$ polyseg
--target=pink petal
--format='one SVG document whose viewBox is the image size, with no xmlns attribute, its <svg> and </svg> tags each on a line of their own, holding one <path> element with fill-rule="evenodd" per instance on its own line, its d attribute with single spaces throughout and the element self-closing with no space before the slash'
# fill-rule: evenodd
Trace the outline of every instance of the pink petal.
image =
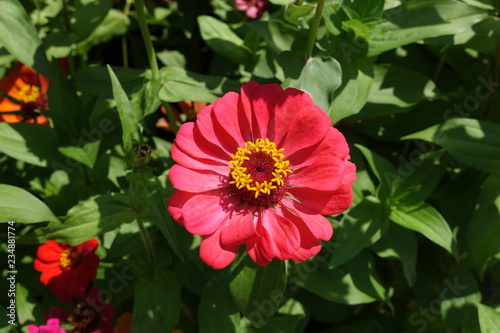
<svg viewBox="0 0 500 333">
<path fill-rule="evenodd" d="M 274 256 L 281 260 L 285 260 L 290 259 L 299 247 L 300 245 L 300 236 L 299 231 L 294 223 L 288 219 L 272 210 L 266 210 L 267 216 L 263 216 L 262 220 L 262 224 L 267 233 L 263 235 L 263 243 L 269 243 L 270 245 L 265 247 L 273 248 L 274 252 Z"/>
<path fill-rule="evenodd" d="M 188 200 L 196 194 L 193 194 L 188 192 L 180 191 L 175 191 L 169 199 L 167 203 L 168 209 L 174 220 L 178 222 L 179 224 L 184 225 L 183 220 L 181 212 L 182 208 Z"/>
<path fill-rule="evenodd" d="M 289 130 L 291 120 L 300 114 L 302 109 L 312 106 L 313 102 L 310 96 L 306 93 L 297 89 L 291 88 L 286 88 L 278 97 L 276 101 L 274 130 L 275 134 L 275 141 L 276 143 L 280 142 Z"/>
<path fill-rule="evenodd" d="M 234 92 L 229 92 L 214 102 L 213 107 L 213 114 L 217 123 L 227 131 L 227 132 L 236 142 L 238 147 L 242 146 L 245 142 L 250 140 L 250 128 L 248 119 L 240 106 L 240 95 Z"/>
<path fill-rule="evenodd" d="M 239 108 L 241 113 L 240 118 L 241 119 L 240 126 L 248 124 L 247 126 L 250 130 L 250 136 L 249 141 L 254 141 L 258 138 L 256 135 L 259 131 L 253 128 L 254 125 L 253 120 L 253 96 L 256 90 L 260 85 L 253 81 L 251 81 L 241 86 L 241 94 Z"/>
<path fill-rule="evenodd" d="M 230 170 L 227 165 L 227 163 L 222 163 L 218 161 L 211 159 L 206 159 L 196 158 L 186 153 L 180 149 L 177 145 L 173 145 L 171 152 L 171 156 L 174 161 L 183 166 L 187 167 L 191 169 L 200 170 L 211 170 L 219 174 L 229 174 Z"/>
<path fill-rule="evenodd" d="M 200 256 L 201 260 L 211 267 L 215 269 L 221 269 L 227 267 L 234 259 L 238 251 L 238 246 L 231 247 L 223 246 L 220 241 L 220 237 L 221 229 L 210 235 L 204 237 L 200 245 Z"/>
<path fill-rule="evenodd" d="M 292 187 L 288 189 L 288 193 L 297 200 L 304 206 L 323 215 L 331 215 L 340 213 L 349 208 L 352 203 L 352 185 L 342 184 L 336 191 L 320 191 L 308 188 L 294 188 Z"/>
<path fill-rule="evenodd" d="M 247 243 L 246 244 L 246 248 L 249 255 L 255 263 L 256 263 L 261 266 L 265 266 L 269 264 L 272 260 L 273 259 L 272 254 L 263 247 L 260 239 L 256 239 L 258 240 L 253 240 Z"/>
<path fill-rule="evenodd" d="M 221 231 L 220 242 L 225 246 L 229 247 L 234 246 L 238 246 L 260 236 L 259 235 L 256 230 L 256 224 L 252 215 L 250 211 L 238 212 L 234 212 L 234 210 L 231 214 L 232 216 L 226 220 L 224 224 L 221 227 Z"/>
<path fill-rule="evenodd" d="M 229 216 L 236 199 L 227 196 L 227 193 L 222 193 L 219 195 L 208 195 L 202 194 L 191 197 L 182 207 L 182 215 L 185 228 L 192 234 L 201 235 L 209 235 L 215 232 Z"/>
<path fill-rule="evenodd" d="M 227 179 L 229 175 L 225 176 L 206 170 L 192 170 L 177 164 L 169 170 L 169 177 L 172 183 L 173 187 L 179 190 L 194 193 L 198 193 L 223 188 L 228 186 L 228 181 Z"/>
<path fill-rule="evenodd" d="M 252 124 L 254 140 L 257 138 L 268 138 L 272 141 L 274 141 L 275 131 L 275 113 L 277 99 L 284 92 L 280 85 L 276 84 L 268 84 L 256 87 L 253 93 L 253 98 L 251 103 L 252 109 Z"/>
<path fill-rule="evenodd" d="M 322 191 L 331 191 L 337 189 L 340 185 L 343 179 L 346 166 L 346 163 L 342 160 L 333 156 L 324 157 L 324 158 L 315 160 L 313 164 L 301 169 L 295 171 L 288 176 L 290 186 L 295 187 L 306 187 Z"/>
</svg>

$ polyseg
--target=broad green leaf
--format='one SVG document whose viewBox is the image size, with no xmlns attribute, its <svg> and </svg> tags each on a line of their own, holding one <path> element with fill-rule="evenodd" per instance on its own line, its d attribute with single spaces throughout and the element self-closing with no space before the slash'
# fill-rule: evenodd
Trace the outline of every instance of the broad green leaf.
<svg viewBox="0 0 500 333">
<path fill-rule="evenodd" d="M 0 222 L 12 221 L 24 223 L 32 223 L 49 221 L 50 222 L 58 222 L 59 220 L 45 204 L 33 195 L 25 190 L 14 186 L 4 184 L 0 184 Z"/>
<path fill-rule="evenodd" d="M 354 144 L 361 152 L 369 164 L 371 169 L 379 181 L 379 184 L 377 190 L 377 195 L 380 200 L 385 200 L 389 198 L 392 194 L 394 190 L 399 184 L 401 180 L 397 170 L 392 164 L 383 157 L 358 144 Z"/>
<path fill-rule="evenodd" d="M 142 142 L 142 133 L 138 122 L 139 118 L 136 111 L 132 109 L 130 102 L 118 79 L 109 65 L 107 65 L 113 88 L 113 94 L 120 117 L 123 133 L 122 139 L 125 152 L 129 153 L 134 146 Z"/>
<path fill-rule="evenodd" d="M 188 71 L 178 67 L 173 67 L 169 66 L 161 69 L 160 71 L 163 84 L 158 96 L 165 102 L 179 102 L 183 100 L 205 102 L 212 102 L 225 93 L 229 91 L 239 91 L 240 85 L 239 83 L 223 77 L 204 75 Z"/>
<path fill-rule="evenodd" d="M 342 79 L 342 70 L 340 64 L 332 57 L 313 57 L 306 60 L 302 54 L 286 51 L 278 56 L 278 61 L 282 67 L 285 77 L 283 84 L 284 87 L 290 87 L 302 90 L 310 94 L 315 104 L 327 113 L 330 108 L 330 104 L 333 99 L 335 90 L 340 87 Z"/>
<path fill-rule="evenodd" d="M 177 278 L 173 272 L 158 269 L 157 266 L 149 268 L 151 275 L 147 277 L 140 277 L 135 282 L 135 286 L 134 303 L 132 317 L 132 333 L 151 332 L 173 332 L 179 319 L 181 304 L 181 287 Z"/>
<path fill-rule="evenodd" d="M 340 61 L 342 72 L 342 84 L 334 93 L 332 102 L 328 110 L 328 112 L 333 124 L 347 117 L 357 113 L 362 109 L 366 102 L 370 93 L 374 75 L 373 70 L 373 66 L 367 61 L 363 59 L 353 58 L 349 61 L 345 60 L 345 58 L 341 56 Z"/>
<path fill-rule="evenodd" d="M 387 300 L 386 290 L 376 275 L 372 259 L 369 253 L 363 251 L 355 258 L 340 267 L 332 269 L 328 269 L 320 262 L 317 256 L 304 263 L 298 265 L 295 269 L 296 275 L 291 273 L 291 281 L 298 285 L 315 294 L 332 302 L 352 305 L 369 303 L 379 300 Z"/>
<path fill-rule="evenodd" d="M 29 298 L 29 292 L 24 286 L 17 282 L 15 293 L 17 315 L 18 319 L 21 324 L 28 322 L 32 322 L 35 321 L 34 313 L 34 309 L 37 304 L 32 302 Z"/>
<path fill-rule="evenodd" d="M 297 6 L 291 2 L 286 8 L 284 14 L 284 19 L 291 23 L 298 25 L 305 20 L 306 20 L 312 16 L 316 6 L 306 4 L 306 5 Z"/>
<path fill-rule="evenodd" d="M 478 317 L 477 304 L 481 302 L 482 297 L 481 292 L 474 276 L 471 271 L 463 266 L 459 266 L 456 272 L 452 276 L 446 279 L 451 285 L 456 284 L 451 291 L 448 286 L 447 290 L 443 290 L 441 296 L 445 296 L 441 304 L 441 314 L 448 332 L 475 332 L 479 326 Z"/>
<path fill-rule="evenodd" d="M 62 159 L 62 155 L 58 152 L 59 140 L 53 128 L 46 126 L 28 123 L 0 123 L 0 151 L 13 158 L 31 164 L 38 166 L 45 167 L 49 166 Z"/>
<path fill-rule="evenodd" d="M 202 37 L 208 45 L 208 46 L 221 55 L 234 62 L 240 64 L 245 64 L 251 62 L 252 55 L 244 45 L 244 43 L 242 39 L 232 31 L 229 25 L 210 16 L 200 15 L 198 18 L 198 23 L 200 27 L 200 32 Z"/>
<path fill-rule="evenodd" d="M 475 210 L 469 223 L 468 222 L 467 240 L 469 251 L 479 275 L 483 276 L 486 270 L 489 261 L 500 252 L 500 244 L 496 236 L 500 231 L 500 176 L 494 175 L 490 175 L 484 182 L 481 187 L 481 192 L 477 201 Z"/>
<path fill-rule="evenodd" d="M 43 43 L 47 51 L 47 56 L 51 59 L 68 57 L 73 51 L 78 40 L 78 36 L 72 32 L 62 31 L 58 31 L 48 35 L 43 39 Z"/>
<path fill-rule="evenodd" d="M 416 234 L 412 231 L 393 224 L 380 240 L 371 246 L 371 249 L 379 256 L 383 258 L 398 258 L 402 263 L 404 275 L 408 283 L 408 285 L 413 286 L 417 280 L 416 264 L 418 249 L 418 244 Z"/>
<path fill-rule="evenodd" d="M 458 256 L 458 250 L 456 242 L 449 226 L 441 214 L 441 213 L 431 206 L 425 203 L 412 207 L 399 206 L 395 205 L 391 207 L 391 212 L 389 218 L 394 222 L 405 228 L 419 232 L 430 240 L 443 248 L 453 255 L 457 260 Z"/>
<path fill-rule="evenodd" d="M 470 6 L 462 2 L 451 0 L 421 0 L 405 2 L 401 7 L 391 9 L 384 16 L 388 21 L 376 25 L 367 39 L 368 46 L 367 53 L 368 57 L 374 56 L 397 47 L 429 38 L 434 37 L 448 35 L 453 35 L 468 28 L 489 15 L 482 9 Z"/>
<path fill-rule="evenodd" d="M 418 139 L 432 142 L 445 148 L 448 153 L 458 161 L 466 165 L 489 173 L 500 174 L 500 124 L 473 119 L 463 118 L 454 118 L 448 120 L 443 123 L 428 128 L 422 131 L 404 137 L 401 139 Z"/>
<path fill-rule="evenodd" d="M 244 315 L 257 328 L 261 327 L 271 319 L 277 310 L 283 297 L 286 285 L 286 273 L 285 262 L 276 260 L 263 267 L 256 264 L 246 255 L 242 255 L 231 267 L 231 281 L 229 285 L 231 294 L 238 308 Z"/>
<path fill-rule="evenodd" d="M 140 209 L 147 208 L 152 219 L 157 225 L 172 248 L 179 258 L 183 259 L 182 251 L 178 242 L 173 222 L 166 208 L 166 200 L 163 199 L 161 190 L 162 190 L 161 186 L 149 167 L 143 167 L 135 170 L 127 175 L 127 178 L 130 182 L 130 190 L 132 194 L 134 207 Z"/>
<path fill-rule="evenodd" d="M 500 331 L 500 313 L 488 306 L 483 304 L 477 304 L 478 310 L 478 314 L 481 331 L 481 333 L 496 333 Z"/>
<path fill-rule="evenodd" d="M 259 329 L 255 330 L 255 333 L 286 333 L 295 332 L 300 328 L 298 327 L 300 320 L 304 317 L 295 315 L 287 315 L 283 316 L 278 316 L 273 318 L 263 327 Z"/>
<path fill-rule="evenodd" d="M 14 0 L 0 0 L 0 32 L 0 43 L 22 63 L 32 68 L 39 73 L 50 78 L 50 69 L 41 41 L 35 28 L 20 1 Z"/>
<path fill-rule="evenodd" d="M 85 165 L 90 168 L 93 168 L 97 158 L 100 144 L 100 141 L 95 141 L 86 143 L 81 147 L 75 146 L 63 147 L 59 147 L 59 152 L 68 157 L 72 159 Z"/>
<path fill-rule="evenodd" d="M 78 6 L 76 10 L 71 14 L 70 19 L 71 25 L 70 30 L 74 33 L 78 35 L 81 40 L 89 36 L 93 31 L 102 21 L 113 4 L 113 0 L 95 0 L 93 1 L 86 1 Z"/>
<path fill-rule="evenodd" d="M 406 108 L 414 105 L 422 100 L 436 97 L 436 86 L 428 77 L 418 72 L 394 65 L 384 64 L 379 64 L 374 67 L 374 77 L 370 92 L 367 101 L 371 104 L 382 104 L 376 109 L 367 105 L 370 116 L 375 116 L 392 113 L 395 108 L 388 108 L 387 104 L 402 108 Z"/>
<path fill-rule="evenodd" d="M 242 332 L 240 325 L 241 316 L 236 307 L 229 291 L 220 284 L 212 280 L 205 288 L 200 301 L 198 314 L 199 322 L 199 333 L 217 333 L 221 332 L 232 333 Z"/>
<path fill-rule="evenodd" d="M 360 18 L 366 18 L 377 17 L 381 16 L 384 6 L 384 0 L 366 0 L 364 1 L 351 1 L 352 3 L 348 5 L 358 14 Z"/>
<path fill-rule="evenodd" d="M 348 261 L 357 255 L 365 248 L 377 242 L 384 233 L 388 219 L 383 210 L 382 205 L 373 198 L 367 197 L 352 209 L 343 217 L 335 231 L 335 236 L 334 240 L 336 245 L 336 249 L 333 253 L 330 261 L 329 268 L 337 267 Z"/>
<path fill-rule="evenodd" d="M 260 21 L 249 22 L 248 25 L 256 34 L 263 37 L 267 44 L 271 54 L 278 55 L 285 51 L 293 50 L 293 45 L 298 42 L 301 45 L 305 45 L 306 40 L 301 36 L 296 28 L 289 24 L 280 20 L 272 19 L 266 22 Z"/>
<path fill-rule="evenodd" d="M 76 245 L 109 231 L 116 229 L 122 224 L 134 221 L 136 215 L 131 211 L 128 197 L 122 194 L 106 194 L 80 202 L 75 206 L 69 210 L 64 222 L 51 224 L 44 228 L 37 228 L 33 234 L 28 235 L 20 240 L 24 243 L 42 243 L 48 240 L 54 240 L 72 245 Z"/>
<path fill-rule="evenodd" d="M 111 78 L 109 74 L 109 70 L 104 66 L 95 66 L 91 67 L 85 67 L 83 68 L 75 74 L 71 83 L 75 86 L 77 90 L 86 96 L 98 97 L 101 98 L 113 98 L 113 88 Z M 142 86 L 146 80 L 146 71 L 138 69 L 130 68 L 114 67 L 113 71 L 127 95 L 130 95 L 138 91 Z"/>
</svg>

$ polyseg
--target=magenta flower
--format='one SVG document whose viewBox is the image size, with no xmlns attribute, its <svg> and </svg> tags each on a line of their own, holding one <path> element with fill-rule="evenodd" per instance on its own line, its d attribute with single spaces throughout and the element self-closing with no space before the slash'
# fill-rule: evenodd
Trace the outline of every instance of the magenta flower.
<svg viewBox="0 0 500 333">
<path fill-rule="evenodd" d="M 254 19 L 259 19 L 262 15 L 269 3 L 268 0 L 235 0 L 235 5 L 238 10 L 247 12 L 246 13 L 247 17 Z"/>
<path fill-rule="evenodd" d="M 27 333 L 67 333 L 66 329 L 60 328 L 60 320 L 56 318 L 51 318 L 47 320 L 47 324 L 46 325 L 42 325 L 38 327 L 34 325 L 29 325 L 27 329 Z"/>
</svg>

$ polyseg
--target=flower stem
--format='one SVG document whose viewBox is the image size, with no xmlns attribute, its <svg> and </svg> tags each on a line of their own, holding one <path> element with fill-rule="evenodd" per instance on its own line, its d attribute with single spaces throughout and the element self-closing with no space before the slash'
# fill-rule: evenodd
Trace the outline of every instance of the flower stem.
<svg viewBox="0 0 500 333">
<path fill-rule="evenodd" d="M 323 9 L 325 4 L 325 0 L 318 0 L 318 1 L 315 14 L 309 33 L 309 37 L 307 42 L 305 56 L 306 60 L 311 58 L 313 50 L 317 35 L 317 33 L 322 17 Z"/>
<path fill-rule="evenodd" d="M 142 36 L 145 46 L 147 54 L 153 77 L 155 79 L 159 78 L 159 73 L 158 64 L 156 59 L 156 55 L 154 50 L 153 45 L 145 17 L 144 8 L 144 0 L 134 0 L 135 10 L 136 8 L 137 17 Z"/>
<path fill-rule="evenodd" d="M 139 229 L 141 235 L 141 239 L 142 239 L 146 249 L 148 255 L 148 259 L 150 263 L 154 263 L 156 259 L 154 250 L 149 236 L 142 222 L 137 215 L 136 213 L 136 219 Z"/>
</svg>

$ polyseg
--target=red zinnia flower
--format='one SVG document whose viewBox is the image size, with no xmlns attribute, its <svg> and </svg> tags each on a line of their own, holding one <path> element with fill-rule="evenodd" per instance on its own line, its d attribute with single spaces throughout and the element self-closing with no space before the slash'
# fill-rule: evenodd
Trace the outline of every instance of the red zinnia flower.
<svg viewBox="0 0 500 333">
<path fill-rule="evenodd" d="M 40 279 L 43 284 L 50 285 L 52 293 L 65 293 L 70 296 L 75 295 L 88 286 L 90 280 L 94 279 L 97 273 L 97 267 L 99 263 L 99 257 L 94 253 L 98 245 L 97 239 L 92 239 L 73 247 L 69 245 L 51 240 L 40 246 L 37 252 L 37 258 L 34 262 L 34 268 L 42 273 Z"/>
<path fill-rule="evenodd" d="M 46 325 L 42 325 L 38 327 L 35 325 L 29 325 L 27 328 L 27 332 L 30 333 L 67 333 L 67 332 L 64 328 L 60 328 L 60 323 L 59 319 L 55 318 L 51 318 L 47 320 L 47 324 Z"/>
<path fill-rule="evenodd" d="M 92 287 L 87 293 L 81 292 L 73 297 L 62 294 L 57 295 L 61 302 L 72 307 L 71 313 L 60 307 L 53 307 L 48 311 L 47 316 L 51 318 L 57 318 L 73 327 L 68 333 L 114 333 L 114 328 L 111 320 L 115 314 L 114 308 L 108 303 L 104 302 L 101 292 L 98 288 Z"/>
<path fill-rule="evenodd" d="M 130 313 L 126 312 L 117 319 L 116 324 L 114 329 L 114 333 L 131 333 L 131 325 L 132 317 Z"/>
<path fill-rule="evenodd" d="M 237 9 L 241 11 L 245 11 L 247 17 L 255 19 L 257 19 L 261 17 L 265 9 L 269 4 L 268 0 L 235 0 L 235 5 Z"/>
<path fill-rule="evenodd" d="M 321 241 L 330 239 L 333 232 L 331 224 L 323 215 L 337 214 L 347 209 L 352 203 L 352 183 L 355 179 L 355 166 L 349 160 L 349 148 L 342 134 L 332 126 L 329 118 L 312 100 L 308 94 L 292 88 L 284 90 L 277 84 L 260 85 L 254 82 L 242 85 L 241 94 L 230 92 L 199 112 L 196 123 L 187 123 L 181 126 L 170 155 L 177 163 L 169 172 L 170 181 L 177 190 L 168 201 L 168 208 L 174 219 L 185 227 L 191 233 L 205 236 L 200 247 L 200 256 L 203 261 L 214 268 L 224 268 L 234 260 L 240 244 L 245 244 L 249 254 L 258 265 L 266 265 L 273 259 L 303 261 L 318 253 L 321 247 Z"/>
<path fill-rule="evenodd" d="M 37 110 L 48 110 L 47 95 L 49 82 L 47 78 L 39 74 L 30 68 L 18 62 L 8 74 L 0 80 L 0 121 L 11 123 L 15 123 L 23 121 L 48 125 L 49 121 L 46 117 L 34 111 Z M 17 112 L 21 110 L 21 114 L 9 114 L 6 112 Z"/>
</svg>

